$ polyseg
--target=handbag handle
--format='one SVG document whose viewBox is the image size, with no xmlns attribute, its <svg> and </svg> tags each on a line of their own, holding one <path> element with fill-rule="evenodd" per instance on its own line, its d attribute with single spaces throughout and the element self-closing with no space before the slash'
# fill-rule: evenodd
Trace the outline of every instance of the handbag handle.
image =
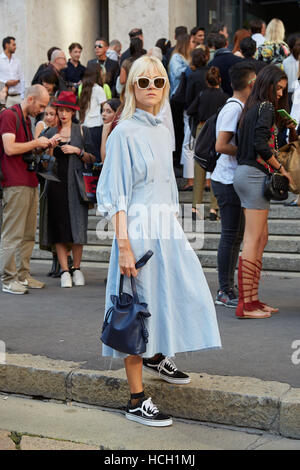
<svg viewBox="0 0 300 470">
<path fill-rule="evenodd" d="M 138 269 L 142 268 L 149 260 L 152 257 L 153 253 L 150 249 L 135 265 L 135 268 Z M 133 276 L 131 276 L 131 284 L 133 295 L 134 298 L 137 303 L 139 303 L 139 300 L 137 292 L 135 280 Z M 123 273 L 120 277 L 119 295 L 119 299 L 123 293 L 124 276 Z"/>
</svg>

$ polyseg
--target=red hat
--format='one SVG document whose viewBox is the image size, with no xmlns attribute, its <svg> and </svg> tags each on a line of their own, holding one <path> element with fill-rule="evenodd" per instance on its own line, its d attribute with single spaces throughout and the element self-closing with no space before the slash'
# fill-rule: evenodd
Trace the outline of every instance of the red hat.
<svg viewBox="0 0 300 470">
<path fill-rule="evenodd" d="M 54 101 L 52 105 L 53 106 L 69 108 L 73 110 L 80 110 L 80 108 L 77 104 L 77 100 L 76 96 L 73 92 L 69 91 L 62 91 L 59 95 L 57 101 Z"/>
</svg>

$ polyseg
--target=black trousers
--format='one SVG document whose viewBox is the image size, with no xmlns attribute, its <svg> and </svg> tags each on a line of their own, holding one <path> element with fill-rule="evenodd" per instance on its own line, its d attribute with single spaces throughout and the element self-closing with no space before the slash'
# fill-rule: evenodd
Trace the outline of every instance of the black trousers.
<svg viewBox="0 0 300 470">
<path fill-rule="evenodd" d="M 175 152 L 173 152 L 173 162 L 176 167 L 180 166 L 181 155 L 183 142 L 184 138 L 184 121 L 183 119 L 184 105 L 176 103 L 171 99 L 171 103 L 170 101 L 175 134 L 175 138 L 176 146 Z"/>
<path fill-rule="evenodd" d="M 221 236 L 218 251 L 218 270 L 219 286 L 220 290 L 225 291 L 234 287 L 234 279 L 235 271 L 239 257 L 240 247 L 243 240 L 245 227 L 245 219 L 243 210 L 241 206 L 240 200 L 232 184 L 227 185 L 211 180 L 213 191 L 217 199 L 220 211 L 221 223 Z"/>
</svg>

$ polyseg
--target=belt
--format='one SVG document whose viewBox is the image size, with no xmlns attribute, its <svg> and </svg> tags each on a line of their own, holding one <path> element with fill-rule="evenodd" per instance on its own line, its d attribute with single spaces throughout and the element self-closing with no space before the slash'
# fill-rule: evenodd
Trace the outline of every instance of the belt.
<svg viewBox="0 0 300 470">
<path fill-rule="evenodd" d="M 11 94 L 7 93 L 9 94 L 6 96 L 13 97 L 20 96 L 20 94 L 19 93 Z"/>
</svg>

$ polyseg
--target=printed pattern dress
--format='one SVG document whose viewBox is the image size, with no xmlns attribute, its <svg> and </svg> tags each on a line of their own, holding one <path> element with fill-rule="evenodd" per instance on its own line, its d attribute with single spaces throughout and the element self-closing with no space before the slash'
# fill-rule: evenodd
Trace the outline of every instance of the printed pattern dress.
<svg viewBox="0 0 300 470">
<path fill-rule="evenodd" d="M 147 112 L 137 109 L 132 118 L 119 123 L 110 136 L 107 143 L 107 154 L 97 189 L 98 211 L 110 220 L 119 211 L 126 211 L 129 239 L 137 262 L 150 248 L 154 254 L 145 266 L 139 271 L 136 281 L 140 301 L 147 303 L 151 317 L 145 321 L 149 332 L 149 340 L 144 357 L 151 357 L 157 353 L 172 357 L 177 353 L 221 347 L 221 343 L 214 304 L 210 291 L 199 260 L 189 243 L 176 216 L 179 210 L 177 185 L 174 175 L 170 132 L 159 120 Z M 106 292 L 106 312 L 112 306 L 111 295 L 118 295 L 120 278 L 118 242 L 114 237 L 110 260 Z M 102 355 L 119 358 L 127 356 L 103 344 Z M 124 292 L 131 293 L 130 279 L 125 277 Z"/>
</svg>

